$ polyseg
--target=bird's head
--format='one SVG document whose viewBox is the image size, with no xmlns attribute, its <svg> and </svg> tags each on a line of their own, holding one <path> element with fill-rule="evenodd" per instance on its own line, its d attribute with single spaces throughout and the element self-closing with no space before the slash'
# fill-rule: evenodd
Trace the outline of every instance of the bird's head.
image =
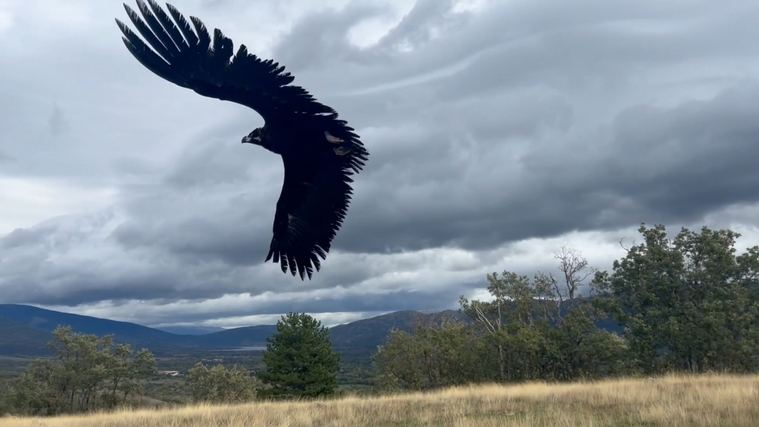
<svg viewBox="0 0 759 427">
<path fill-rule="evenodd" d="M 264 135 L 263 128 L 256 128 L 248 135 L 242 138 L 242 143 L 247 143 L 259 145 L 263 145 L 263 141 Z"/>
</svg>

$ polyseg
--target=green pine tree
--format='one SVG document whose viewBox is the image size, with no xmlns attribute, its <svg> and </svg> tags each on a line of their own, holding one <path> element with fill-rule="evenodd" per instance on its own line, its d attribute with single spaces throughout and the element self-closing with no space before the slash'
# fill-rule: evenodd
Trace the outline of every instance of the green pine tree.
<svg viewBox="0 0 759 427">
<path fill-rule="evenodd" d="M 287 313 L 277 324 L 277 331 L 268 341 L 267 348 L 263 358 L 267 370 L 258 376 L 268 386 L 258 392 L 262 397 L 287 398 L 317 397 L 333 394 L 337 386 L 337 374 L 339 366 L 339 357 L 332 349 L 327 329 L 317 320 L 304 313 Z"/>
</svg>

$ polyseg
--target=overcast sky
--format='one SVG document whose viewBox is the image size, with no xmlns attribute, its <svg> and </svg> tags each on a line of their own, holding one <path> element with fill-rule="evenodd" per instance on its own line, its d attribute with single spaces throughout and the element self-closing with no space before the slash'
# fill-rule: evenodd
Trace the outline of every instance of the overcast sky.
<svg viewBox="0 0 759 427">
<path fill-rule="evenodd" d="M 508 270 L 530 275 L 554 268 L 553 254 L 565 245 L 579 250 L 596 267 L 606 269 L 624 253 L 618 241 L 634 244 L 638 225 L 664 223 L 675 233 L 680 227 L 728 227 L 742 233 L 740 248 L 759 244 L 759 4 L 756 0 L 625 1 L 605 0 L 462 0 L 322 1 L 178 0 L 174 3 L 184 14 L 197 16 L 260 56 L 277 60 L 322 102 L 332 106 L 359 132 L 371 155 L 365 171 L 356 178 L 354 202 L 321 272 L 305 283 L 262 261 L 267 252 L 275 206 L 284 176 L 280 159 L 262 148 L 238 143 L 263 120 L 246 107 L 203 97 L 166 82 L 142 67 L 124 48 L 113 17 L 126 18 L 120 1 L 0 0 L 0 303 L 24 303 L 155 326 L 198 325 L 227 327 L 271 323 L 287 311 L 307 311 L 330 325 L 400 309 L 436 310 L 455 307 L 459 295 L 481 296 L 487 272 Z"/>
</svg>

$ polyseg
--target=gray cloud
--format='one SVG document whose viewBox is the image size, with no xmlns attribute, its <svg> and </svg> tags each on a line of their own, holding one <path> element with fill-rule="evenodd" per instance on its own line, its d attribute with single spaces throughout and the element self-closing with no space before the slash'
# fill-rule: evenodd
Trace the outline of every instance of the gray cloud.
<svg viewBox="0 0 759 427">
<path fill-rule="evenodd" d="M 0 66 L 7 75 L 0 84 L 0 180 L 7 190 L 0 196 L 11 232 L 0 238 L 0 287 L 3 302 L 35 303 L 156 324 L 203 323 L 228 324 L 294 310 L 328 313 L 335 318 L 402 309 L 447 308 L 482 284 L 484 273 L 507 268 L 527 274 L 551 268 L 550 253 L 567 244 L 577 247 L 602 267 L 619 255 L 618 238 L 632 238 L 639 222 L 683 225 L 704 223 L 737 228 L 756 242 L 757 175 L 753 163 L 758 149 L 759 45 L 759 7 L 751 1 L 613 4 L 604 0 L 484 2 L 481 9 L 467 10 L 456 1 L 330 2 L 259 2 L 195 0 L 181 7 L 263 56 L 271 55 L 297 76 L 296 81 L 335 109 L 356 128 L 372 154 L 366 169 L 357 179 L 354 203 L 322 272 L 307 284 L 281 274 L 275 265 L 261 263 L 270 240 L 274 208 L 282 183 L 282 162 L 273 154 L 239 144 L 240 137 L 262 124 L 260 116 L 238 105 L 203 98 L 151 75 L 123 49 L 111 17 L 124 15 L 118 4 L 75 1 L 65 7 L 35 1 L 0 12 L 14 19 L 0 25 Z M 374 42 L 359 46 L 350 41 L 356 33 Z M 1 26 L 14 25 L 14 37 Z M 53 26 L 57 34 L 39 30 Z"/>
<path fill-rule="evenodd" d="M 303 70 L 308 68 L 317 67 L 326 63 L 343 63 L 351 60 L 351 57 L 356 56 L 358 49 L 350 44 L 347 37 L 347 30 L 353 24 L 363 19 L 371 17 L 379 12 L 378 8 L 366 3 L 352 3 L 343 9 L 339 10 L 327 10 L 310 15 L 306 17 L 296 24 L 287 36 L 281 40 L 274 52 L 276 58 L 284 64 L 293 69 Z"/>
<path fill-rule="evenodd" d="M 56 104 L 53 108 L 48 120 L 48 126 L 50 134 L 54 137 L 62 134 L 66 132 L 69 128 L 69 124 L 65 117 L 62 109 Z"/>
</svg>

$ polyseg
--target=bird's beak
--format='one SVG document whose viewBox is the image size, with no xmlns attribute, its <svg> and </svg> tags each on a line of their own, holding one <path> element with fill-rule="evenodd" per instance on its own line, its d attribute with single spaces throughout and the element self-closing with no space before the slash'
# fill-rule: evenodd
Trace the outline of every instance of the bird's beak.
<svg viewBox="0 0 759 427">
<path fill-rule="evenodd" d="M 258 136 L 254 137 L 247 136 L 243 137 L 241 142 L 244 143 L 256 144 L 260 144 L 261 140 L 262 139 Z"/>
</svg>

